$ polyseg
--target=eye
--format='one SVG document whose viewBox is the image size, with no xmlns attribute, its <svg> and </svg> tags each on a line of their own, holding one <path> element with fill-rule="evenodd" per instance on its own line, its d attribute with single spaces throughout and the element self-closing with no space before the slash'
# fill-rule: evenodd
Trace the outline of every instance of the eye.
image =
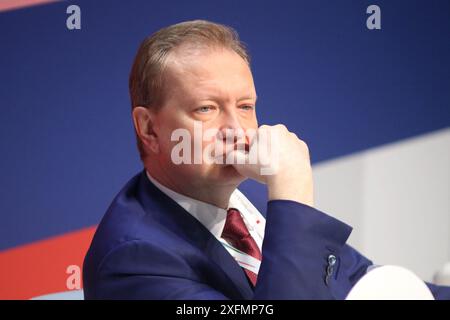
<svg viewBox="0 0 450 320">
<path fill-rule="evenodd" d="M 204 106 L 197 108 L 195 111 L 199 113 L 207 113 L 215 109 L 215 107 L 213 106 Z"/>
<path fill-rule="evenodd" d="M 254 109 L 254 106 L 250 105 L 242 105 L 244 106 L 240 106 L 239 108 L 245 111 L 250 111 Z"/>
</svg>

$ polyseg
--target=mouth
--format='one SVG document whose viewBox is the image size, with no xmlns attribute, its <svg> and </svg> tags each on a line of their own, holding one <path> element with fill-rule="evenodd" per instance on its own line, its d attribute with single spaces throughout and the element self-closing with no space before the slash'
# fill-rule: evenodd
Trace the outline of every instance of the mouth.
<svg viewBox="0 0 450 320">
<path fill-rule="evenodd" d="M 238 150 L 243 151 L 246 153 L 250 152 L 249 151 L 249 144 L 245 143 L 241 143 L 243 144 L 235 144 L 232 149 L 227 150 L 221 154 L 214 157 L 217 159 L 225 159 L 226 157 L 230 152 Z"/>
<path fill-rule="evenodd" d="M 248 143 L 244 143 L 242 144 L 238 144 L 234 146 L 234 150 L 238 150 L 245 151 L 247 154 L 249 151 L 249 145 Z"/>
</svg>

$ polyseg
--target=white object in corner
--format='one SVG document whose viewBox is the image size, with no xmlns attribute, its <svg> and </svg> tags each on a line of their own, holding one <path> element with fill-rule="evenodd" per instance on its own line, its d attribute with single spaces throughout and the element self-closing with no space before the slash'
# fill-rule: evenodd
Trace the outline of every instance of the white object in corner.
<svg viewBox="0 0 450 320">
<path fill-rule="evenodd" d="M 397 266 L 390 266 L 388 265 L 375 268 L 362 277 L 351 290 L 346 299 L 347 300 L 434 300 L 434 298 L 424 281 L 423 281 L 412 272 L 405 268 Z"/>
</svg>

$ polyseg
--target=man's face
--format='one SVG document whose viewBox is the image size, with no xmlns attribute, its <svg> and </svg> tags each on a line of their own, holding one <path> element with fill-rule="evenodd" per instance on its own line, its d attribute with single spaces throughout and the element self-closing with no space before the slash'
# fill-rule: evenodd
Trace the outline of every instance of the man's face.
<svg viewBox="0 0 450 320">
<path fill-rule="evenodd" d="M 171 176 L 172 181 L 185 184 L 188 180 L 190 186 L 225 185 L 237 185 L 245 179 L 230 165 L 213 163 L 189 164 L 183 164 L 175 165 L 171 156 L 172 150 L 180 141 L 171 141 L 171 136 L 174 131 L 181 128 L 189 130 L 191 138 L 191 160 L 194 156 L 194 139 L 202 138 L 194 135 L 194 122 L 201 123 L 203 131 L 214 129 L 224 133 L 226 129 L 239 130 L 257 129 L 258 125 L 255 112 L 256 94 L 251 71 L 245 61 L 235 52 L 225 49 L 204 49 L 200 51 L 187 53 L 180 48 L 171 54 L 165 76 L 165 100 L 163 106 L 154 118 L 155 131 L 158 137 L 159 152 L 156 156 L 160 167 Z M 225 152 L 240 142 L 245 141 L 245 137 L 236 141 L 231 140 L 223 146 Z M 203 150 L 209 145 L 217 142 L 220 137 L 215 136 L 207 141 L 200 141 Z"/>
</svg>

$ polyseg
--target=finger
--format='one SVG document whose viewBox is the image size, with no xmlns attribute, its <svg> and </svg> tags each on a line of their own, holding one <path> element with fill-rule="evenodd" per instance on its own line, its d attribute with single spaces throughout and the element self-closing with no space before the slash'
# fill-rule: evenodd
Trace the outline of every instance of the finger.
<svg viewBox="0 0 450 320">
<path fill-rule="evenodd" d="M 227 164 L 238 165 L 236 166 L 243 165 L 244 165 L 248 163 L 248 153 L 244 150 L 232 150 L 227 156 Z M 228 159 L 230 159 L 231 163 L 228 163 Z"/>
</svg>

